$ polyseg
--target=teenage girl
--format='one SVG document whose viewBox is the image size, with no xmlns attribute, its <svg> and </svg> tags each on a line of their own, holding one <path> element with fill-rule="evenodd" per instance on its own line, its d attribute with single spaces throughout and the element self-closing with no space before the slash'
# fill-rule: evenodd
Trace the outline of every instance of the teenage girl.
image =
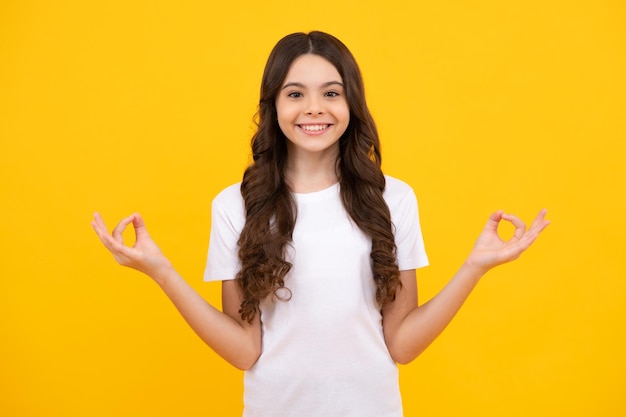
<svg viewBox="0 0 626 417">
<path fill-rule="evenodd" d="M 352 54 L 337 38 L 321 32 L 291 34 L 279 41 L 270 54 L 262 80 L 257 130 L 252 139 L 253 164 L 245 170 L 242 182 L 225 189 L 213 200 L 211 237 L 205 280 L 222 281 L 222 312 L 210 305 L 183 280 L 149 235 L 140 214 L 129 215 L 110 233 L 98 213 L 92 224 L 102 242 L 120 264 L 148 274 L 163 290 L 197 334 L 215 351 L 234 366 L 244 370 L 244 415 L 248 417 L 307 416 L 400 417 L 402 410 L 396 363 L 406 364 L 416 358 L 446 327 L 482 276 L 493 267 L 514 260 L 527 249 L 548 224 L 543 209 L 528 229 L 518 217 L 499 211 L 492 214 L 463 265 L 442 291 L 428 302 L 418 307 L 415 269 L 427 265 L 415 196 L 409 185 L 382 173 L 378 133 L 366 104 L 361 74 Z M 500 221 L 512 222 L 516 230 L 511 240 L 503 241 L 496 232 Z M 123 245 L 122 232 L 132 223 L 137 238 L 133 247 Z"/>
</svg>

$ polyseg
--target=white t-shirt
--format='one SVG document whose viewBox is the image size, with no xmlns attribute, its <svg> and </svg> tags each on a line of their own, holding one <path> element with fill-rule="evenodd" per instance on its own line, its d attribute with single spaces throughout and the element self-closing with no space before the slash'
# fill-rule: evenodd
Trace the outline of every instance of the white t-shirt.
<svg viewBox="0 0 626 417">
<path fill-rule="evenodd" d="M 370 261 L 371 241 L 352 221 L 343 207 L 337 184 L 321 191 L 305 194 L 295 194 L 297 218 L 293 234 L 293 244 L 288 253 L 288 259 L 294 266 L 285 278 L 285 286 L 291 290 L 291 300 L 282 301 L 269 297 L 261 302 L 262 340 L 262 353 L 257 362 L 244 376 L 244 417 L 402 417 L 402 405 L 398 383 L 398 372 L 384 341 L 380 309 L 375 300 L 375 288 Z M 245 211 L 238 183 L 222 191 L 213 201 L 211 239 L 204 279 L 210 281 L 233 279 L 240 268 L 237 241 L 245 222 Z M 428 264 L 419 223 L 417 203 L 413 190 L 404 182 L 387 176 L 384 197 L 390 209 L 397 248 L 397 259 L 400 270 L 416 269 Z"/>
</svg>

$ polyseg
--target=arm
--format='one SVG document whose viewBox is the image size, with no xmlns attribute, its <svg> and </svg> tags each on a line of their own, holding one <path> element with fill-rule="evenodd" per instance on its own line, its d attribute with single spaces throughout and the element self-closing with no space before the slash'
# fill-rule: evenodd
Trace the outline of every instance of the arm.
<svg viewBox="0 0 626 417">
<path fill-rule="evenodd" d="M 528 230 L 523 222 L 516 217 L 499 211 L 491 215 L 468 258 L 450 281 L 438 294 L 425 304 L 418 307 L 417 296 L 417 288 L 415 270 L 401 271 L 402 288 L 398 293 L 395 301 L 383 308 L 383 326 L 386 344 L 392 356 L 397 362 L 405 364 L 413 360 L 431 344 L 450 322 L 481 278 L 487 271 L 496 266 L 516 259 L 531 245 L 541 232 L 549 223 L 545 218 L 546 211 L 542 210 Z M 512 238 L 507 243 L 498 236 L 497 227 L 501 220 L 512 222 L 516 229 Z"/>
<path fill-rule="evenodd" d="M 122 220 L 110 235 L 100 215 L 96 213 L 92 225 L 103 244 L 113 255 L 116 261 L 122 265 L 135 269 L 148 275 L 156 282 L 170 299 L 186 321 L 204 342 L 230 363 L 240 369 L 249 369 L 257 360 L 261 352 L 261 328 L 258 314 L 252 324 L 242 320 L 238 312 L 241 299 L 239 289 L 234 281 L 224 281 L 222 294 L 224 312 L 219 311 L 204 300 L 174 269 L 169 261 L 150 237 L 143 221 L 139 214 L 134 214 Z M 123 244 L 122 233 L 130 223 L 135 231 L 136 241 L 132 248 Z"/>
</svg>

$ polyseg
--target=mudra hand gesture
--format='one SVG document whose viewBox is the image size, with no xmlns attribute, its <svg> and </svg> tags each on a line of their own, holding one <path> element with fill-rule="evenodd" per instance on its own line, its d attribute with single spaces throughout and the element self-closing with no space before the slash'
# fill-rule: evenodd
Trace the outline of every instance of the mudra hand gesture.
<svg viewBox="0 0 626 417">
<path fill-rule="evenodd" d="M 469 267 L 476 270 L 482 275 L 494 267 L 517 259 L 535 240 L 550 222 L 544 218 L 547 212 L 544 208 L 539 213 L 527 231 L 524 221 L 513 215 L 505 213 L 501 210 L 491 214 L 482 232 L 479 236 L 465 263 Z M 104 245 L 113 255 L 116 261 L 121 265 L 135 269 L 148 275 L 159 282 L 159 277 L 164 275 L 172 268 L 171 264 L 151 238 L 140 215 L 135 213 L 121 220 L 110 235 L 102 217 L 96 212 L 91 224 Z M 512 237 L 506 242 L 498 235 L 498 227 L 501 221 L 507 221 L 513 224 L 515 231 Z M 124 245 L 122 233 L 131 223 L 135 232 L 135 242 L 132 247 Z"/>
<path fill-rule="evenodd" d="M 104 245 L 113 255 L 116 261 L 121 265 L 135 269 L 148 275 L 158 282 L 167 274 L 168 270 L 172 268 L 171 264 L 150 236 L 140 215 L 135 213 L 121 220 L 110 235 L 102 218 L 99 213 L 94 213 L 94 219 L 91 223 L 98 236 Z M 132 247 L 124 244 L 122 235 L 124 231 L 131 223 L 135 233 L 135 242 Z"/>
<path fill-rule="evenodd" d="M 487 223 L 478 238 L 471 252 L 466 261 L 467 266 L 477 269 L 481 274 L 496 266 L 515 260 L 532 244 L 542 231 L 551 223 L 545 219 L 547 210 L 543 209 L 539 213 L 528 230 L 524 222 L 514 215 L 506 214 L 501 210 L 491 214 Z M 508 241 L 504 241 L 498 234 L 498 226 L 502 220 L 512 223 L 515 228 L 514 234 Z"/>
</svg>

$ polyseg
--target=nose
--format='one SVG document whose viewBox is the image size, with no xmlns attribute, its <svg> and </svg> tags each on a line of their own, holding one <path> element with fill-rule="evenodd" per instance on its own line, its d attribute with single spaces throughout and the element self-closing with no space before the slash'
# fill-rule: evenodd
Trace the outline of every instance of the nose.
<svg viewBox="0 0 626 417">
<path fill-rule="evenodd" d="M 320 99 L 316 97 L 310 97 L 307 101 L 305 109 L 306 109 L 305 113 L 311 116 L 316 115 L 320 115 L 324 114 L 323 105 Z"/>
</svg>

